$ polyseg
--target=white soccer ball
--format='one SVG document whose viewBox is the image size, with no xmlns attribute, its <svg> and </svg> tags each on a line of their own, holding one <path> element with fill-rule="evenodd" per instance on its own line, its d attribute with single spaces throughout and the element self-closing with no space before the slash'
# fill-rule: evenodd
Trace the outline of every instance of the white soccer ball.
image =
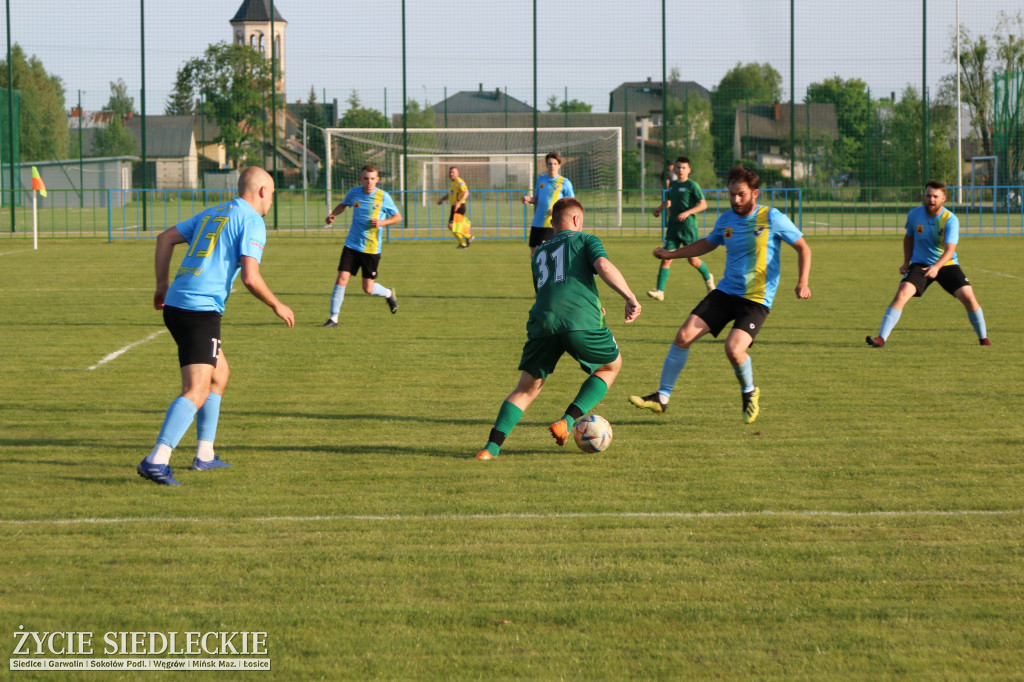
<svg viewBox="0 0 1024 682">
<path fill-rule="evenodd" d="M 612 429 L 608 421 L 601 416 L 592 414 L 584 416 L 576 422 L 573 428 L 573 437 L 580 450 L 589 453 L 601 452 L 607 449 L 612 440 Z"/>
</svg>

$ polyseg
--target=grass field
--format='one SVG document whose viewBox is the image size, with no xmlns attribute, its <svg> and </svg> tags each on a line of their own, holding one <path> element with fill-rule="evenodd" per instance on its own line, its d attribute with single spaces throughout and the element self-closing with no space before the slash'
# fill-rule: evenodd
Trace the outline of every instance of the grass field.
<svg viewBox="0 0 1024 682">
<path fill-rule="evenodd" d="M 983 305 L 993 347 L 979 347 L 961 305 L 936 287 L 911 303 L 884 350 L 865 346 L 897 286 L 901 239 L 813 238 L 812 300 L 794 299 L 795 252 L 784 250 L 782 286 L 773 311 L 751 352 L 763 410 L 755 425 L 742 425 L 738 385 L 717 339 L 697 342 L 665 416 L 640 412 L 627 403 L 627 394 L 654 390 L 670 337 L 704 291 L 699 276 L 682 262 L 674 268 L 664 303 L 642 296 L 655 280 L 652 239 L 607 239 L 606 247 L 646 306 L 636 324 L 622 325 L 618 297 L 603 289 L 625 368 L 596 411 L 613 423 L 615 442 L 600 456 L 554 446 L 545 428 L 570 402 L 584 376 L 565 358 L 495 461 L 476 462 L 501 401 L 513 387 L 532 294 L 523 243 L 481 240 L 465 251 L 446 241 L 386 244 L 379 281 L 398 287 L 400 313 L 350 287 L 337 329 L 322 329 L 341 241 L 270 237 L 262 269 L 269 284 L 297 313 L 297 328 L 288 329 L 239 285 L 228 305 L 222 336 L 233 373 L 220 420 L 218 452 L 233 468 L 200 474 L 187 471 L 196 438 L 191 430 L 172 460 L 181 488 L 157 487 L 134 474 L 179 387 L 173 344 L 152 306 L 152 241 L 44 240 L 39 251 L 12 239 L 0 247 L 0 608 L 5 672 L 18 630 L 102 632 L 265 631 L 272 672 L 232 673 L 230 679 L 1020 679 L 1024 648 L 1024 424 L 1020 418 L 1024 380 L 1024 272 L 1020 237 L 966 238 L 959 255 Z M 11 679 L 67 679 L 68 673 L 20 672 Z M 725 255 L 717 250 L 707 259 L 717 277 Z M 132 679 L 129 673 L 93 673 L 88 679 Z"/>
</svg>

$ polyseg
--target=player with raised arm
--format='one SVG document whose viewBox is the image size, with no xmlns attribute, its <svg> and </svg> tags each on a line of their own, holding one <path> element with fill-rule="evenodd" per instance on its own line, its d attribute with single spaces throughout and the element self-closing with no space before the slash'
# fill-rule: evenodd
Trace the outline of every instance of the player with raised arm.
<svg viewBox="0 0 1024 682">
<path fill-rule="evenodd" d="M 680 156 L 676 160 L 674 168 L 678 179 L 671 182 L 667 190 L 664 201 L 653 211 L 653 216 L 657 218 L 667 209 L 663 247 L 667 250 L 673 250 L 692 243 L 698 239 L 697 214 L 707 209 L 707 203 L 699 184 L 689 178 L 691 171 L 689 158 Z M 669 277 L 672 260 L 662 260 L 659 268 L 656 289 L 647 292 L 648 296 L 657 300 L 664 300 L 664 291 Z M 688 258 L 689 264 L 700 272 L 704 280 L 707 291 L 714 290 L 714 280 L 705 263 L 698 257 Z"/>
<path fill-rule="evenodd" d="M 238 179 L 239 198 L 208 209 L 157 236 L 155 258 L 156 289 L 153 301 L 155 309 L 163 311 L 164 322 L 177 344 L 182 386 L 181 395 L 170 404 L 153 450 L 136 468 L 141 477 L 163 485 L 179 485 L 169 464 L 172 452 L 195 419 L 199 444 L 191 468 L 200 471 L 229 467 L 213 450 L 221 403 L 229 377 L 229 369 L 221 344 L 221 318 L 234 281 L 240 273 L 245 287 L 257 298 L 268 305 L 290 327 L 294 327 L 294 313 L 277 299 L 260 274 L 260 265 L 266 241 L 265 216 L 272 204 L 275 187 L 272 177 L 260 167 L 245 168 Z M 174 248 L 177 244 L 188 244 L 187 250 L 173 282 L 169 285 L 169 270 Z"/>
<path fill-rule="evenodd" d="M 343 200 L 329 213 L 325 220 L 326 225 L 332 225 L 336 217 L 351 207 L 353 211 L 351 224 L 338 265 L 338 274 L 330 302 L 330 317 L 321 327 L 337 327 L 346 288 L 351 276 L 362 270 L 362 288 L 365 293 L 385 298 L 392 314 L 397 313 L 398 303 L 394 287 L 388 288 L 376 283 L 383 242 L 383 228 L 401 222 L 402 216 L 391 196 L 383 190 L 376 187 L 380 177 L 376 166 L 368 164 L 361 169 L 360 186 L 350 189 Z"/>
<path fill-rule="evenodd" d="M 645 396 L 632 395 L 629 399 L 634 405 L 660 414 L 665 412 L 678 376 L 687 362 L 690 345 L 709 332 L 716 337 L 730 320 L 735 322 L 725 341 L 725 351 L 741 387 L 743 423 L 753 423 L 759 414 L 759 388 L 754 384 L 751 360 L 747 352 L 770 311 L 780 279 L 780 250 L 782 242 L 791 245 L 798 253 L 798 281 L 794 291 L 798 299 L 810 299 L 809 277 L 811 264 L 811 251 L 798 228 L 783 214 L 774 208 L 757 204 L 760 180 L 755 172 L 738 165 L 729 171 L 728 180 L 731 208 L 719 217 L 712 232 L 706 237 L 674 251 L 658 248 L 652 254 L 659 259 L 687 258 L 706 254 L 721 245 L 726 245 L 726 261 L 724 274 L 716 289 L 711 291 L 693 310 L 679 330 L 663 364 L 658 391 Z"/>
<path fill-rule="evenodd" d="M 527 337 L 519 366 L 521 376 L 517 386 L 502 404 L 486 444 L 476 455 L 476 459 L 489 460 L 497 456 L 504 441 L 541 390 L 546 379 L 564 353 L 569 353 L 588 375 L 563 417 L 549 426 L 549 430 L 560 447 L 568 441 L 573 423 L 592 409 L 605 395 L 621 369 L 621 356 L 615 340 L 607 326 L 595 279 L 596 274 L 625 300 L 625 323 L 631 323 L 641 313 L 641 306 L 618 269 L 608 258 L 599 237 L 583 232 L 584 209 L 575 198 L 563 198 L 553 205 L 551 220 L 556 234 L 536 249 L 532 264 L 538 299 L 530 311 L 527 327 Z"/>
</svg>

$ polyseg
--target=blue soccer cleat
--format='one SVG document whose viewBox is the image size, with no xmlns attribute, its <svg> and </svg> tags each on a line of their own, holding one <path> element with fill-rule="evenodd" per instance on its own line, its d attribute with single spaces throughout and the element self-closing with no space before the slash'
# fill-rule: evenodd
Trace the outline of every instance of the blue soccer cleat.
<svg viewBox="0 0 1024 682">
<path fill-rule="evenodd" d="M 162 485 L 171 485 L 176 486 L 181 484 L 173 477 L 172 471 L 170 466 L 166 464 L 157 464 L 149 463 L 145 459 L 137 466 L 137 473 L 143 478 Z"/>
<path fill-rule="evenodd" d="M 218 455 L 215 455 L 212 461 L 202 461 L 198 456 L 193 459 L 190 469 L 196 471 L 203 471 L 213 469 L 230 467 L 230 464 L 220 459 Z"/>
</svg>

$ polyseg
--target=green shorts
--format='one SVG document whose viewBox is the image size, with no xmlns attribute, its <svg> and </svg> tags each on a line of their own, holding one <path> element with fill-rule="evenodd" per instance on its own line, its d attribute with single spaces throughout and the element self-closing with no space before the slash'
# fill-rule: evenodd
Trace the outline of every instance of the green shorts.
<svg viewBox="0 0 1024 682">
<path fill-rule="evenodd" d="M 536 339 L 528 339 L 524 347 L 518 370 L 527 372 L 533 377 L 542 379 L 554 371 L 556 364 L 564 353 L 570 354 L 587 374 L 592 374 L 599 368 L 616 360 L 619 356 L 619 350 L 610 329 L 606 327 L 601 329 L 573 331 Z"/>
<path fill-rule="evenodd" d="M 686 245 L 688 245 L 698 240 L 698 232 L 696 221 L 689 219 L 681 223 L 679 221 L 669 220 L 666 224 L 664 243 L 665 250 L 674 250 Z"/>
</svg>

